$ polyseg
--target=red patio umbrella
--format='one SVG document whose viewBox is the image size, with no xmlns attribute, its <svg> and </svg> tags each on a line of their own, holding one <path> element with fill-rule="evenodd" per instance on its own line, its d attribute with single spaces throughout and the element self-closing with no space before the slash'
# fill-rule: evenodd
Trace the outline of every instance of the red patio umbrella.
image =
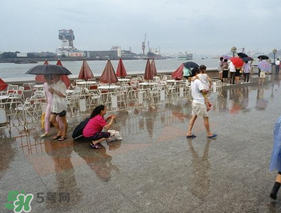
<svg viewBox="0 0 281 213">
<path fill-rule="evenodd" d="M 67 89 L 71 84 L 71 82 L 68 76 L 69 75 L 61 75 L 61 78 L 60 78 L 65 84 Z M 63 66 L 60 59 L 58 59 L 56 65 L 61 66 Z"/>
<path fill-rule="evenodd" d="M 86 60 L 84 58 L 81 69 L 80 70 L 78 78 L 81 79 L 88 81 L 86 80 L 93 78 L 94 76 Z"/>
<path fill-rule="evenodd" d="M 37 75 L 35 78 L 35 79 L 37 82 L 41 82 L 44 83 L 45 81 L 44 75 Z M 49 64 L 47 60 L 45 60 L 44 63 L 44 65 L 48 65 Z"/>
<path fill-rule="evenodd" d="M 154 77 L 153 71 L 152 73 L 150 62 L 148 57 L 145 70 L 144 79 L 147 80 L 153 80 L 153 75 Z"/>
<path fill-rule="evenodd" d="M 118 82 L 118 80 L 113 67 L 110 60 L 109 59 L 100 78 L 99 81 L 105 83 L 109 83 L 109 84 Z"/>
<path fill-rule="evenodd" d="M 184 64 L 180 64 L 182 65 L 176 70 L 172 73 L 172 78 L 176 80 L 181 80 L 183 76 L 183 72 Z"/>
<path fill-rule="evenodd" d="M 158 75 L 157 74 L 156 65 L 155 64 L 155 60 L 153 57 L 151 64 L 151 70 L 154 76 Z"/>
<path fill-rule="evenodd" d="M 127 73 L 122 60 L 120 57 L 119 62 L 117 68 L 117 69 L 116 73 L 117 77 L 126 77 L 127 75 Z"/>
<path fill-rule="evenodd" d="M 6 89 L 8 85 L 0 78 L 0 91 L 2 91 Z"/>
</svg>

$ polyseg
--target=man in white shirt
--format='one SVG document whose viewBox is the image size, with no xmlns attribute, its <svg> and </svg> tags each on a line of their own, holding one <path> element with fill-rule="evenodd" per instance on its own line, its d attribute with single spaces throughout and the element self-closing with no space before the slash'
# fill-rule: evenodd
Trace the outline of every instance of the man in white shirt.
<svg viewBox="0 0 281 213">
<path fill-rule="evenodd" d="M 203 93 L 207 94 L 208 92 L 209 91 L 205 90 L 200 80 L 198 79 L 193 80 L 191 83 L 191 93 L 193 98 L 192 107 L 192 117 L 190 121 L 186 137 L 189 138 L 195 138 L 196 136 L 192 133 L 192 129 L 197 118 L 199 116 L 203 117 L 204 121 L 204 123 L 207 133 L 207 137 L 209 138 L 213 138 L 217 136 L 217 135 L 212 133 L 210 130 L 208 112 L 207 114 L 207 109 L 204 98 Z M 196 75 L 200 73 L 200 69 L 201 70 L 207 69 L 205 65 L 201 65 L 195 72 Z"/>
<path fill-rule="evenodd" d="M 276 67 L 276 74 L 280 73 L 279 72 L 280 65 L 280 61 L 278 57 L 275 63 Z"/>
<path fill-rule="evenodd" d="M 233 63 L 231 61 L 229 64 L 230 78 L 230 84 L 232 82 L 233 85 L 235 81 L 235 77 L 236 69 Z"/>
</svg>

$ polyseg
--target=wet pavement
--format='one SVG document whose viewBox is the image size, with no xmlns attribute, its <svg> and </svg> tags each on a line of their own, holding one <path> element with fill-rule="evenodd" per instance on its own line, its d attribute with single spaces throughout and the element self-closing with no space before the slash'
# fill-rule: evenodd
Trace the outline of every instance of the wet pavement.
<svg viewBox="0 0 281 213">
<path fill-rule="evenodd" d="M 25 133 L 21 127 L 13 128 L 11 137 L 7 129 L 2 130 L 0 155 L 1 213 L 14 211 L 5 208 L 10 191 L 23 191 L 34 195 L 31 205 L 31 212 L 66 212 L 70 213 L 83 212 L 126 212 L 130 213 L 139 212 L 169 212 L 173 213 L 190 212 L 213 212 L 217 213 L 230 212 L 281 212 L 281 193 L 276 202 L 272 202 L 268 196 L 275 179 L 276 173 L 270 173 L 268 169 L 273 140 L 273 127 L 276 120 L 281 114 L 280 82 L 281 76 L 269 76 L 268 82 L 262 86 L 256 83 L 256 79 L 251 80 L 255 83 L 226 86 L 214 93 L 210 97 L 213 107 L 209 114 L 211 130 L 219 136 L 215 139 L 207 139 L 202 119 L 197 120 L 193 132 L 197 137 L 193 139 L 185 139 L 187 128 L 191 115 L 191 102 L 187 98 L 175 99 L 170 102 L 161 102 L 157 104 L 117 111 L 117 122 L 112 128 L 120 131 L 124 140 L 109 143 L 103 142 L 100 150 L 90 149 L 88 140 L 80 140 L 74 141 L 71 137 L 73 129 L 84 117 L 69 118 L 68 140 L 62 142 L 54 141 L 50 138 L 41 139 L 40 136 L 43 132 L 38 124 L 30 128 L 29 135 Z"/>
</svg>

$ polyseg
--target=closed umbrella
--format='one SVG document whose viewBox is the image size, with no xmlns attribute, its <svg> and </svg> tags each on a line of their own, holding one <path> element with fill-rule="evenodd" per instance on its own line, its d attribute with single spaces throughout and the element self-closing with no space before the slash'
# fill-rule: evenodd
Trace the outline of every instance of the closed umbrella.
<svg viewBox="0 0 281 213">
<path fill-rule="evenodd" d="M 126 77 L 127 75 L 127 73 L 125 67 L 121 58 L 120 57 L 119 62 L 117 68 L 117 69 L 116 73 L 117 77 Z"/>
<path fill-rule="evenodd" d="M 148 57 L 145 69 L 144 79 L 147 80 L 153 80 L 153 76 L 154 76 L 151 70 L 151 67 L 150 62 Z"/>
<path fill-rule="evenodd" d="M 172 74 L 172 78 L 176 80 L 181 80 L 183 76 L 183 72 L 184 64 L 181 64 L 181 66 L 175 70 Z"/>
<path fill-rule="evenodd" d="M 150 67 L 151 65 L 151 71 L 155 77 L 157 75 L 156 64 L 155 65 L 155 60 L 153 57 Z"/>
<path fill-rule="evenodd" d="M 71 82 L 68 76 L 66 75 L 61 75 L 61 79 L 65 84 L 67 89 L 71 84 Z M 60 59 L 58 59 L 56 65 L 61 66 L 63 66 Z"/>
<path fill-rule="evenodd" d="M 81 79 L 83 79 L 87 81 L 89 79 L 93 78 L 94 76 L 86 60 L 84 58 L 81 69 L 80 70 L 78 78 Z"/>
<path fill-rule="evenodd" d="M 113 67 L 110 60 L 109 59 L 100 78 L 99 81 L 103 83 L 109 83 L 109 84 L 118 82 L 118 80 Z"/>
<path fill-rule="evenodd" d="M 0 78 L 0 91 L 2 91 L 6 89 L 8 85 Z"/>
<path fill-rule="evenodd" d="M 45 80 L 44 75 L 37 75 L 35 78 L 36 81 L 39 82 L 45 82 Z M 45 65 L 49 64 L 47 60 L 45 60 L 43 64 Z"/>
</svg>

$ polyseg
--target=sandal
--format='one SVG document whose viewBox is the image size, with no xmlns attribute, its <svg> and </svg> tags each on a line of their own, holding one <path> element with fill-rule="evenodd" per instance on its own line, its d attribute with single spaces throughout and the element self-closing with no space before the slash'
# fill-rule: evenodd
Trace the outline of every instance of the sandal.
<svg viewBox="0 0 281 213">
<path fill-rule="evenodd" d="M 95 144 L 94 144 L 91 142 L 90 144 L 91 148 L 96 149 L 101 149 L 102 148 L 100 144 L 101 143 Z"/>
<path fill-rule="evenodd" d="M 57 140 L 59 141 L 63 141 L 67 139 L 67 137 L 66 136 L 62 136 Z"/>
<path fill-rule="evenodd" d="M 58 135 L 52 138 L 53 140 L 57 140 L 61 138 L 63 136 L 60 135 Z"/>
</svg>

